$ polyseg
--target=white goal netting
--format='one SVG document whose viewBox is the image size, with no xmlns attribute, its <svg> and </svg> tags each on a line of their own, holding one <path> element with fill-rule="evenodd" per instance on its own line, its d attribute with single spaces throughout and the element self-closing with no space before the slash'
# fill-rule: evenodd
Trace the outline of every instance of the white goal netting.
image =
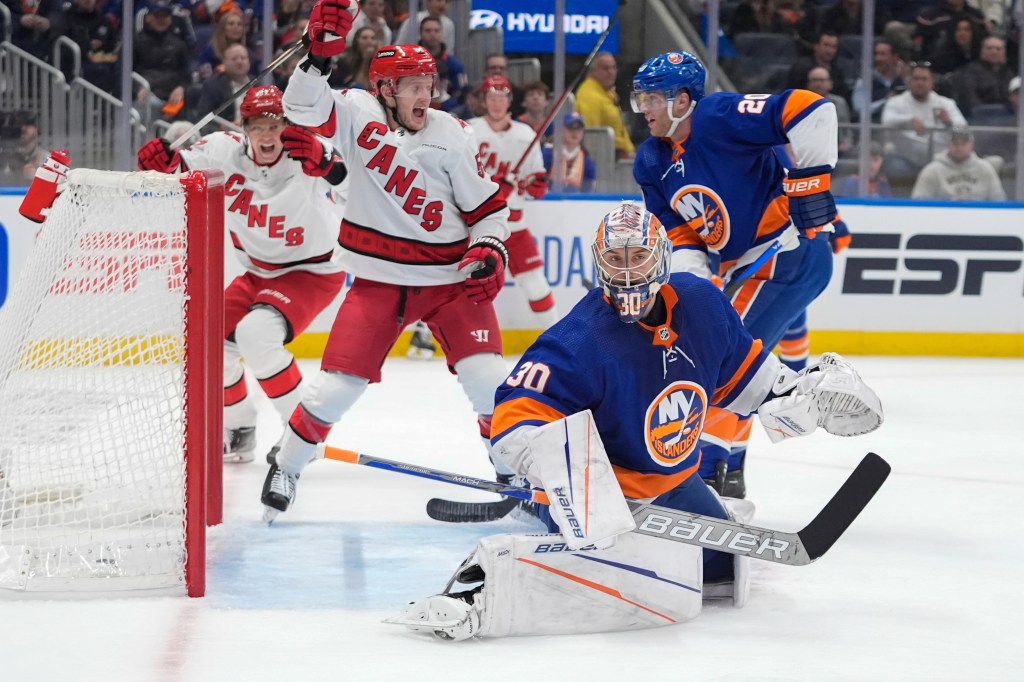
<svg viewBox="0 0 1024 682">
<path fill-rule="evenodd" d="M 0 312 L 0 587 L 14 590 L 85 591 L 182 587 L 186 554 L 185 491 L 185 353 L 188 301 L 186 286 L 186 193 L 177 177 L 152 174 L 73 170 L 38 239 L 9 302 Z"/>
</svg>

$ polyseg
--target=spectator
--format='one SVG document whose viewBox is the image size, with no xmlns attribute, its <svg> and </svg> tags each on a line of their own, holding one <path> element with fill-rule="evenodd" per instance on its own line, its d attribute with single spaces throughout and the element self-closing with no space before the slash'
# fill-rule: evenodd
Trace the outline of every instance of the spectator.
<svg viewBox="0 0 1024 682">
<path fill-rule="evenodd" d="M 950 73 L 965 66 L 979 56 L 984 35 L 980 25 L 965 17 L 956 21 L 954 30 L 946 34 L 944 38 L 936 47 L 931 57 L 934 71 L 941 74 Z"/>
<path fill-rule="evenodd" d="M 464 102 L 451 110 L 450 113 L 454 116 L 465 121 L 482 116 L 486 113 L 486 105 L 483 87 L 483 82 L 477 82 L 467 89 Z"/>
<path fill-rule="evenodd" d="M 35 113 L 27 111 L 16 111 L 0 114 L 0 176 L 0 184 L 5 185 L 26 186 L 30 184 L 36 170 L 46 158 L 45 151 L 38 146 L 38 126 Z"/>
<path fill-rule="evenodd" d="M 832 33 L 822 32 L 818 36 L 812 48 L 811 56 L 797 58 L 787 75 L 786 88 L 802 89 L 806 87 L 808 72 L 815 67 L 821 67 L 827 70 L 833 82 L 832 90 L 834 94 L 849 102 L 851 92 L 844 73 L 837 59 L 839 43 L 838 35 Z"/>
<path fill-rule="evenodd" d="M 872 79 L 870 108 L 872 121 L 876 123 L 881 122 L 881 112 L 888 99 L 905 91 L 906 87 L 905 74 L 907 67 L 898 54 L 892 43 L 886 40 L 877 40 L 874 46 L 874 70 Z M 865 91 L 863 81 L 858 79 L 854 87 L 852 102 L 858 114 L 862 110 Z"/>
<path fill-rule="evenodd" d="M 548 107 L 550 103 L 550 88 L 542 80 L 526 84 L 523 88 L 523 95 L 524 113 L 516 117 L 518 121 L 528 124 L 536 132 L 540 132 L 540 127 L 544 122 L 548 114 Z M 553 123 L 549 123 L 539 141 L 543 144 L 548 143 L 553 135 Z"/>
<path fill-rule="evenodd" d="M 973 135 L 969 129 L 960 127 L 952 129 L 947 151 L 937 154 L 934 160 L 923 169 L 913 187 L 912 198 L 926 198 L 959 201 L 1006 201 L 1006 196 L 994 167 L 975 153 Z"/>
<path fill-rule="evenodd" d="M 598 52 L 591 64 L 587 76 L 579 87 L 576 94 L 576 106 L 586 123 L 586 127 L 610 127 L 614 131 L 616 152 L 619 159 L 631 159 L 635 154 L 635 149 L 622 119 L 622 113 L 619 106 L 619 98 L 615 90 L 615 83 L 617 72 L 615 56 L 608 52 Z"/>
<path fill-rule="evenodd" d="M 361 28 L 353 30 L 345 51 L 337 61 L 328 81 L 333 88 L 354 88 L 370 90 L 369 65 L 379 46 L 376 30 L 371 26 L 362 26 Z"/>
<path fill-rule="evenodd" d="M 913 38 L 920 55 L 932 55 L 937 45 L 941 43 L 946 35 L 953 32 L 956 23 L 962 16 L 980 24 L 984 22 L 984 18 L 979 10 L 968 5 L 966 0 L 940 0 L 933 6 L 922 10 L 917 17 Z"/>
<path fill-rule="evenodd" d="M 775 0 L 744 0 L 736 7 L 727 33 L 731 37 L 741 33 L 792 33 L 792 27 L 789 21 L 780 13 Z"/>
<path fill-rule="evenodd" d="M 414 39 L 414 28 L 417 24 L 422 27 L 423 18 L 429 17 L 437 20 L 441 24 L 442 34 L 442 40 L 449 49 L 455 49 L 455 29 L 453 21 L 447 14 L 449 0 L 425 0 L 426 10 L 421 10 L 417 13 L 416 22 L 411 25 L 408 19 L 403 21 L 397 33 L 402 44 L 412 43 Z"/>
<path fill-rule="evenodd" d="M 119 90 L 119 71 L 116 66 L 120 43 L 120 36 L 116 24 L 107 16 L 103 14 L 97 0 L 72 0 L 64 4 L 63 12 L 56 17 L 54 33 L 59 36 L 67 37 L 77 45 L 82 55 L 82 76 L 88 81 L 106 92 L 114 93 Z M 69 82 L 76 76 L 71 71 L 73 62 L 65 54 L 62 63 L 65 77 Z"/>
<path fill-rule="evenodd" d="M 387 22 L 385 15 L 385 0 L 363 0 L 360 6 L 360 11 L 353 22 L 352 31 L 355 31 L 364 26 L 369 26 L 373 28 L 376 34 L 379 46 L 392 44 L 392 37 L 393 33 Z"/>
<path fill-rule="evenodd" d="M 224 54 L 223 70 L 209 79 L 203 84 L 195 114 L 198 119 L 213 111 L 248 82 L 250 66 L 248 49 L 241 43 L 228 46 Z M 235 101 L 218 115 L 222 118 L 235 123 L 241 123 L 241 118 L 238 109 L 238 100 Z M 202 132 L 207 135 L 217 129 L 212 126 Z"/>
<path fill-rule="evenodd" d="M 169 0 L 152 0 L 145 16 L 142 30 L 135 36 L 134 53 L 135 71 L 148 82 L 151 91 L 141 90 L 136 95 L 137 102 L 152 111 L 144 112 L 143 120 L 149 120 L 148 114 L 158 115 L 162 114 L 169 119 L 175 119 L 184 106 L 185 87 L 190 84 L 192 71 L 190 52 L 185 40 L 171 31 L 172 17 L 172 8 Z"/>
<path fill-rule="evenodd" d="M 903 93 L 889 99 L 882 112 L 882 125 L 894 130 L 892 140 L 896 156 L 888 161 L 891 173 L 901 176 L 914 174 L 928 162 L 930 149 L 948 144 L 949 134 L 941 129 L 966 126 L 967 122 L 954 101 L 934 92 L 934 79 L 929 62 L 911 63 L 909 89 Z M 899 167 L 894 170 L 893 165 L 898 163 Z M 933 132 L 937 128 L 941 132 Z"/>
<path fill-rule="evenodd" d="M 304 55 L 301 50 L 294 53 L 273 72 L 273 83 L 279 90 L 284 91 L 293 73 L 299 62 Z M 276 58 L 281 54 L 279 49 L 274 56 Z"/>
<path fill-rule="evenodd" d="M 978 104 L 1000 104 L 1008 101 L 1009 84 L 1015 74 L 1006 64 L 1006 49 L 1005 42 L 1002 38 L 991 36 L 983 40 L 980 56 L 955 74 L 954 79 L 956 100 L 961 109 L 969 116 Z"/>
<path fill-rule="evenodd" d="M 4 4 L 8 7 L 11 13 L 12 29 L 12 41 L 15 46 L 47 63 L 50 59 L 50 50 L 52 38 L 51 29 L 51 15 L 58 13 L 59 7 L 53 0 L 3 0 Z"/>
<path fill-rule="evenodd" d="M 218 21 L 215 32 L 210 41 L 200 53 L 197 59 L 197 69 L 200 82 L 208 79 L 220 70 L 226 49 L 229 45 L 239 44 L 246 45 L 246 36 L 245 23 L 242 14 L 235 12 L 229 12 L 222 15 Z M 250 65 L 254 62 L 250 54 Z"/>
<path fill-rule="evenodd" d="M 305 14 L 308 18 L 308 11 L 302 10 L 302 0 L 278 0 L 275 7 L 275 20 L 273 32 L 273 42 L 275 50 L 288 43 L 297 35 L 301 35 L 301 32 L 295 33 L 300 18 Z"/>
<path fill-rule="evenodd" d="M 448 51 L 447 44 L 443 41 L 442 24 L 437 18 L 428 16 L 422 19 L 420 26 L 420 37 L 419 44 L 427 50 L 439 65 L 443 62 L 447 71 L 448 86 L 447 91 L 451 97 L 461 101 L 467 80 L 464 66 L 460 60 Z"/>
<path fill-rule="evenodd" d="M 847 154 L 853 147 L 853 131 L 851 125 L 851 118 L 849 106 L 845 100 L 832 93 L 833 82 L 828 70 L 823 67 L 814 67 L 807 74 L 803 87 L 829 100 L 835 105 L 837 113 L 837 121 L 839 126 L 838 137 L 838 152 L 840 156 Z"/>
<path fill-rule="evenodd" d="M 524 91 L 509 79 L 509 64 L 507 56 L 501 53 L 490 53 L 485 58 L 484 77 L 491 76 L 500 76 L 511 82 L 512 86 L 512 91 L 513 97 L 511 109 L 513 116 L 518 116 L 524 112 L 524 103 L 523 105 Z"/>
<path fill-rule="evenodd" d="M 838 35 L 860 35 L 862 31 L 862 16 L 863 4 L 862 0 L 841 0 L 827 9 L 822 16 L 820 23 L 820 32 Z M 887 8 L 876 6 L 874 16 L 873 35 L 881 35 L 890 18 Z"/>
<path fill-rule="evenodd" d="M 597 166 L 582 144 L 585 126 L 582 116 L 574 111 L 565 115 L 563 122 L 563 152 L 562 156 L 563 176 L 561 187 L 555 187 L 555 191 L 588 193 L 592 192 L 597 178 Z M 552 167 L 554 155 L 552 146 L 548 145 L 542 148 L 543 161 L 547 174 L 548 186 L 555 186 L 556 176 Z"/>
<path fill-rule="evenodd" d="M 884 173 L 884 151 L 882 145 L 877 142 L 872 142 L 870 147 L 869 166 L 868 193 L 864 196 L 875 198 L 892 198 L 892 190 L 889 182 Z M 855 173 L 842 178 L 835 196 L 852 197 L 861 196 L 859 190 L 859 174 Z"/>
</svg>

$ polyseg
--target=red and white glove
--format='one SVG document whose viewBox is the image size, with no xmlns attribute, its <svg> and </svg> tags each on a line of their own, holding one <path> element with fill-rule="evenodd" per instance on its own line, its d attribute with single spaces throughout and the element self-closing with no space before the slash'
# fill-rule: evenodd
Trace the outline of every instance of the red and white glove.
<svg viewBox="0 0 1024 682">
<path fill-rule="evenodd" d="M 137 155 L 137 165 L 140 170 L 151 170 L 166 173 L 173 173 L 177 171 L 181 163 L 181 157 L 177 150 L 171 150 L 169 143 L 161 138 L 154 138 L 140 148 Z"/>
<path fill-rule="evenodd" d="M 325 59 L 340 55 L 344 52 L 346 45 L 346 38 L 359 11 L 357 3 L 353 0 L 317 0 L 311 12 L 305 34 L 302 39 L 314 58 Z"/>
<path fill-rule="evenodd" d="M 70 166 L 71 161 L 66 149 L 52 151 L 47 159 L 37 170 L 30 186 L 19 208 L 21 215 L 34 222 L 41 223 L 46 219 L 55 200 L 63 190 L 66 176 Z"/>
<path fill-rule="evenodd" d="M 502 200 L 507 202 L 510 196 L 518 192 L 518 179 L 515 174 L 510 172 L 503 174 L 496 174 L 491 179 L 499 185 L 499 195 Z"/>
<path fill-rule="evenodd" d="M 305 174 L 315 177 L 325 177 L 333 166 L 333 155 L 329 153 L 319 138 L 308 129 L 293 125 L 289 125 L 281 132 L 281 138 L 285 152 L 293 159 L 299 161 Z"/>
<path fill-rule="evenodd" d="M 475 303 L 484 303 L 493 300 L 503 288 L 505 278 L 504 273 L 508 258 L 508 253 L 504 243 L 495 237 L 483 237 L 471 243 L 459 266 L 459 271 L 465 270 L 468 274 L 465 283 L 468 298 Z"/>
<path fill-rule="evenodd" d="M 536 173 L 529 176 L 524 180 L 520 182 L 520 188 L 521 192 L 526 194 L 535 199 L 543 198 L 547 190 L 547 182 L 545 174 L 541 173 Z"/>
</svg>

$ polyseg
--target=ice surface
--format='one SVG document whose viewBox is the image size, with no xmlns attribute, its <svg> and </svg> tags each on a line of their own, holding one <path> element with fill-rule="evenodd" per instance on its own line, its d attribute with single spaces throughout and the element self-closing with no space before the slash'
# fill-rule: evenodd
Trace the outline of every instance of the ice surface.
<svg viewBox="0 0 1024 682">
<path fill-rule="evenodd" d="M 509 520 L 483 526 L 450 526 L 428 520 L 422 509 L 431 496 L 487 499 L 486 494 L 403 475 L 329 461 L 315 463 L 302 475 L 295 507 L 269 528 L 260 522 L 259 492 L 266 464 L 229 465 L 225 473 L 225 523 L 210 532 L 208 597 L 53 601 L 0 601 L 0 680 L 418 680 L 446 682 L 539 679 L 596 680 L 1024 680 L 1021 572 L 1024 562 L 1024 360 L 850 358 L 884 402 L 887 420 L 879 432 L 845 440 L 822 433 L 772 447 L 757 427 L 747 477 L 758 525 L 794 530 L 808 522 L 868 450 L 888 459 L 894 472 L 875 500 L 829 553 L 810 567 L 796 568 L 755 562 L 747 608 L 709 607 L 692 623 L 642 632 L 443 643 L 379 622 L 409 601 L 439 591 L 480 535 L 526 529 Z M 483 477 L 492 474 L 476 433 L 475 419 L 455 379 L 441 361 L 389 360 L 382 384 L 374 385 L 331 435 L 330 443 L 365 453 Z M 261 404 L 260 453 L 275 441 L 281 429 L 267 403 Z M 303 362 L 308 376 L 317 364 Z"/>
</svg>

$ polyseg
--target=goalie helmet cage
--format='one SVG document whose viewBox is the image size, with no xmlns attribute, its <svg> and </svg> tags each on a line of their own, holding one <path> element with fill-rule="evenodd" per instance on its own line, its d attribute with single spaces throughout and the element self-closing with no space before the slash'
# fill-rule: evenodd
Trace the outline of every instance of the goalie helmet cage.
<svg viewBox="0 0 1024 682">
<path fill-rule="evenodd" d="M 171 175 L 74 169 L 44 224 L 9 302 L 0 312 L 0 596 L 25 593 L 204 594 L 206 526 L 221 522 L 223 313 L 223 173 L 212 171 Z"/>
</svg>

